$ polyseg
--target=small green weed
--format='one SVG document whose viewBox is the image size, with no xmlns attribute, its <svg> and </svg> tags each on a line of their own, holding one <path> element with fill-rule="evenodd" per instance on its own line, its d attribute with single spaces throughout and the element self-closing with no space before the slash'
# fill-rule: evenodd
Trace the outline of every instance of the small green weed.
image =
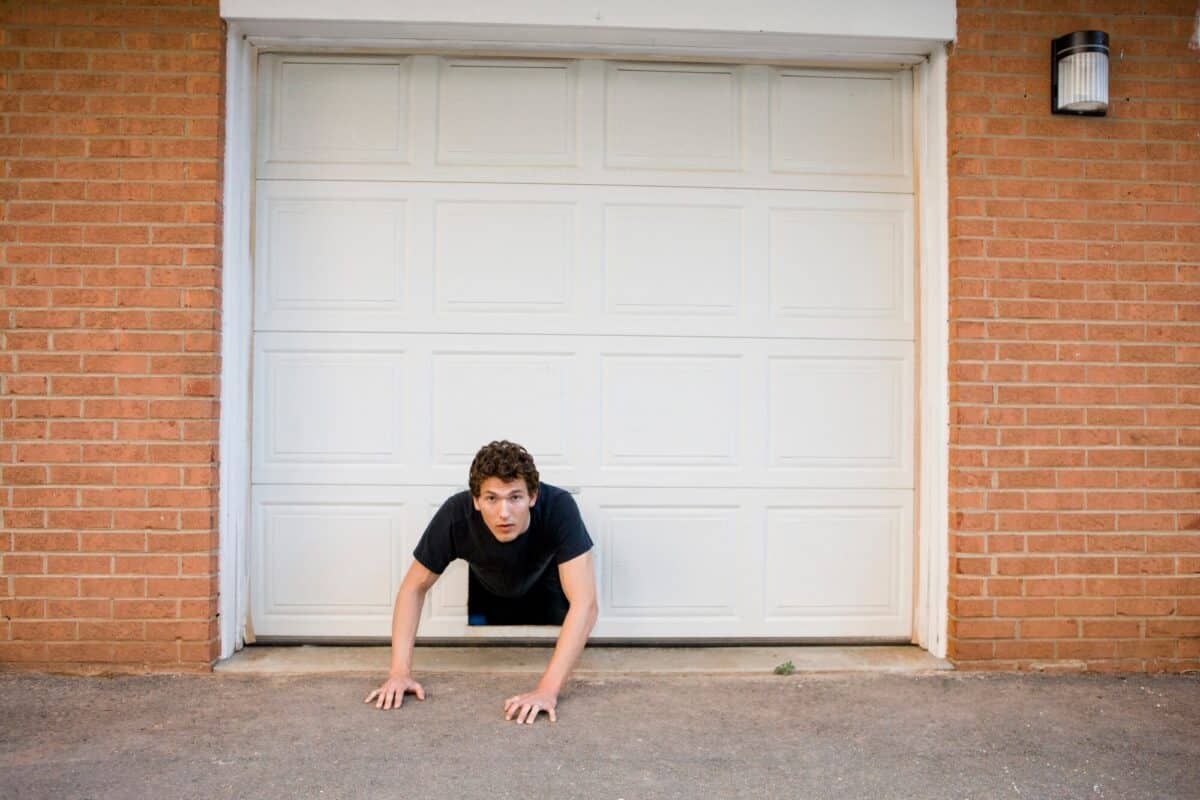
<svg viewBox="0 0 1200 800">
<path fill-rule="evenodd" d="M 790 675 L 794 673 L 795 669 L 794 663 L 790 660 L 789 660 L 777 665 L 774 669 L 774 674 L 781 675 Z"/>
</svg>

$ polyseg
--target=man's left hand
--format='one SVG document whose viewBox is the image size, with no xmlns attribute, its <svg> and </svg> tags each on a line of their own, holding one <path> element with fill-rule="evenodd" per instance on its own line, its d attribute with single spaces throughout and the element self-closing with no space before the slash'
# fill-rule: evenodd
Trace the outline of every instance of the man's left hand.
<svg viewBox="0 0 1200 800">
<path fill-rule="evenodd" d="M 546 712 L 551 722 L 556 722 L 556 711 L 557 695 L 547 690 L 538 689 L 531 692 L 522 694 L 511 697 L 506 700 L 504 706 L 506 720 L 511 720 L 516 714 L 516 722 L 520 724 L 525 723 L 532 725 L 539 712 Z"/>
</svg>

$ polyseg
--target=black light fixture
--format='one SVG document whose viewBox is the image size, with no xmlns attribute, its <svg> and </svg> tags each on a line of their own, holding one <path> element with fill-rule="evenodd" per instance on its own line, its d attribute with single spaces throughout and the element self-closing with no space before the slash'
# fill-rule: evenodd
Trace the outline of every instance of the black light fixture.
<svg viewBox="0 0 1200 800">
<path fill-rule="evenodd" d="M 1077 114 L 1083 116 L 1103 116 L 1109 110 L 1109 35 L 1101 30 L 1079 30 L 1050 42 L 1050 110 L 1056 114 Z"/>
<path fill-rule="evenodd" d="M 1051 52 L 1051 74 L 1052 84 L 1051 101 L 1053 113 L 1092 116 L 1105 116 L 1108 105 L 1108 68 L 1109 40 L 1106 32 L 1095 30 L 1075 31 L 1052 41 Z"/>
</svg>

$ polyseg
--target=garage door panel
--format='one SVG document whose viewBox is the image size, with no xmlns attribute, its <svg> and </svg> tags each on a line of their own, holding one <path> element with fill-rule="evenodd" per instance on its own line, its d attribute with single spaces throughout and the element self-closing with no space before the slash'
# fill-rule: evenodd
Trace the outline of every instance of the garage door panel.
<svg viewBox="0 0 1200 800">
<path fill-rule="evenodd" d="M 505 435 L 529 445 L 544 464 L 569 469 L 570 482 L 601 486 L 784 486 L 913 487 L 912 430 L 912 343 L 697 338 L 563 337 L 548 349 L 546 337 L 514 335 L 486 338 L 465 334 L 262 333 L 257 340 L 254 480 L 275 483 L 458 483 L 479 444 Z"/>
<path fill-rule="evenodd" d="M 596 544 L 595 557 L 601 613 L 594 637 L 814 637 L 848 635 L 904 639 L 911 626 L 911 492 L 903 491 L 623 488 L 584 487 L 575 498 Z M 394 596 L 420 534 L 445 497 L 463 487 L 459 485 L 377 487 L 357 486 L 256 487 L 253 495 L 256 598 L 254 622 L 258 635 L 388 636 Z M 421 627 L 421 637 L 503 638 L 512 636 L 555 637 L 556 627 L 472 628 L 466 625 L 466 563 L 455 561 L 428 595 Z M 544 478 L 562 484 L 553 469 Z"/>
<path fill-rule="evenodd" d="M 773 70 L 770 85 L 770 157 L 772 170 L 777 172 L 838 173 L 900 177 L 911 176 L 910 84 L 905 73 L 885 73 L 778 68 Z"/>
<path fill-rule="evenodd" d="M 744 263 L 742 226 L 744 210 L 737 205 L 723 206 L 606 204 L 603 208 L 604 233 L 602 263 L 608 314 L 634 314 L 736 316 L 740 312 Z"/>
<path fill-rule="evenodd" d="M 738 432 L 741 418 L 739 360 L 736 356 L 706 357 L 682 354 L 678 355 L 604 355 L 602 370 L 604 403 L 601 421 L 603 444 L 603 464 L 607 466 L 640 465 L 738 465 Z"/>
<path fill-rule="evenodd" d="M 733 336 L 912 340 L 912 199 L 821 193 L 746 193 L 737 191 L 505 185 L 417 185 L 392 187 L 319 182 L 267 183 L 260 190 L 256 330 L 403 331 L 462 333 L 508 333 Z"/>
<path fill-rule="evenodd" d="M 563 313 L 569 310 L 571 277 L 577 240 L 574 203 L 523 203 L 515 198 L 500 202 L 478 200 L 467 202 L 435 201 L 434 281 L 437 309 L 450 314 L 492 311 L 534 313 Z"/>
<path fill-rule="evenodd" d="M 577 390 L 571 352 L 500 352 L 436 352 L 432 353 L 433 462 L 458 469 L 473 458 L 481 443 L 502 438 L 522 442 L 544 464 L 558 464 L 579 461 L 571 445 L 574 394 Z M 521 386 L 521 392 L 506 391 L 510 386 Z"/>
<path fill-rule="evenodd" d="M 429 212 L 395 190 L 350 183 L 273 184 L 260 182 L 256 191 L 255 282 L 255 330 L 383 330 L 414 313 L 411 298 L 424 296 L 423 286 L 414 283 L 424 271 L 413 266 L 429 259 L 418 247 L 431 247 L 431 236 L 414 237 L 413 228 L 427 223 Z"/>
<path fill-rule="evenodd" d="M 736 66 L 633 63 L 608 63 L 607 70 L 605 162 L 606 166 L 667 169 L 736 170 L 741 168 L 741 130 L 740 69 Z"/>
<path fill-rule="evenodd" d="M 415 547 L 410 509 L 395 497 L 367 497 L 358 489 L 255 487 L 252 496 L 252 541 L 253 621 L 258 636 L 295 635 L 299 629 L 312 636 L 333 632 L 345 636 L 377 636 L 388 631 L 394 595 Z"/>
<path fill-rule="evenodd" d="M 439 164 L 572 165 L 576 163 L 576 106 L 578 65 L 575 61 L 445 58 L 439 60 L 438 93 L 437 158 Z"/>
<path fill-rule="evenodd" d="M 816 356 L 777 356 L 769 359 L 769 461 L 772 467 L 813 467 L 908 470 L 910 463 L 903 444 L 911 430 L 908 423 L 912 409 L 905 401 L 906 376 L 912 365 L 903 357 L 884 358 L 840 355 L 835 358 Z"/>
<path fill-rule="evenodd" d="M 867 208 L 770 208 L 769 273 L 772 314 L 783 321 L 789 318 L 872 318 L 910 324 L 908 288 L 912 277 L 911 248 L 908 235 L 912 221 L 908 208 L 881 209 Z"/>
<path fill-rule="evenodd" d="M 465 561 L 457 560 L 449 565 L 429 594 L 428 612 L 426 616 L 429 624 L 422 625 L 422 633 L 426 635 L 455 635 L 466 627 L 468 619 L 468 566 Z"/>
<path fill-rule="evenodd" d="M 398 349 L 390 352 L 316 351 L 272 349 L 262 348 L 255 400 L 259 407 L 256 443 L 262 466 L 287 463 L 351 463 L 402 464 L 406 407 L 403 397 L 404 352 Z"/>
<path fill-rule="evenodd" d="M 410 80 L 411 58 L 337 56 L 333 58 L 296 55 L 280 55 L 262 59 L 259 102 L 267 111 L 266 124 L 261 125 L 258 150 L 260 169 L 275 164 L 322 164 L 327 163 L 402 164 L 408 161 Z"/>
<path fill-rule="evenodd" d="M 735 506 L 654 505 L 650 506 L 600 505 L 597 535 L 604 545 L 598 550 L 604 578 L 601 589 L 603 607 L 608 617 L 700 617 L 738 619 L 749 616 L 741 610 L 737 566 L 739 562 L 739 509 Z"/>
<path fill-rule="evenodd" d="M 908 503 L 877 507 L 849 505 L 839 506 L 819 501 L 812 506 L 770 506 L 766 511 L 764 601 L 766 618 L 775 622 L 816 616 L 867 617 L 907 620 L 911 564 L 911 515 Z"/>
<path fill-rule="evenodd" d="M 289 310 L 320 310 L 352 316 L 359 312 L 402 314 L 405 310 L 403 284 L 406 257 L 405 200 L 397 199 L 380 200 L 361 197 L 297 198 L 275 197 L 268 194 L 260 198 L 260 233 L 257 281 L 258 311 L 263 314 Z"/>
<path fill-rule="evenodd" d="M 326 57 L 267 54 L 259 59 L 262 79 L 258 177 L 265 180 L 446 181 L 595 185 L 714 187 L 912 193 L 909 72 L 885 73 L 704 64 L 601 62 L 588 60 L 455 58 L 426 55 L 406 57 Z"/>
<path fill-rule="evenodd" d="M 911 628 L 912 507 L 910 490 L 869 490 L 610 488 L 586 486 L 577 498 L 595 542 L 602 614 L 595 633 L 597 637 L 676 636 L 685 637 L 832 636 L 851 630 L 864 637 L 906 638 Z"/>
</svg>

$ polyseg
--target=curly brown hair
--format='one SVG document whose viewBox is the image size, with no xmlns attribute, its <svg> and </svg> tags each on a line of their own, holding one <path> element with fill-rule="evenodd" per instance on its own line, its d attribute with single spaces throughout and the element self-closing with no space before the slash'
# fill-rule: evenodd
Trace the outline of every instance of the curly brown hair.
<svg viewBox="0 0 1200 800">
<path fill-rule="evenodd" d="M 495 477 L 505 482 L 509 482 L 519 478 L 523 479 L 530 495 L 536 494 L 539 484 L 539 474 L 532 457 L 524 447 L 509 441 L 503 440 L 491 442 L 480 449 L 475 456 L 471 464 L 469 474 L 469 486 L 472 496 L 479 497 L 482 483 L 488 478 Z"/>
</svg>

